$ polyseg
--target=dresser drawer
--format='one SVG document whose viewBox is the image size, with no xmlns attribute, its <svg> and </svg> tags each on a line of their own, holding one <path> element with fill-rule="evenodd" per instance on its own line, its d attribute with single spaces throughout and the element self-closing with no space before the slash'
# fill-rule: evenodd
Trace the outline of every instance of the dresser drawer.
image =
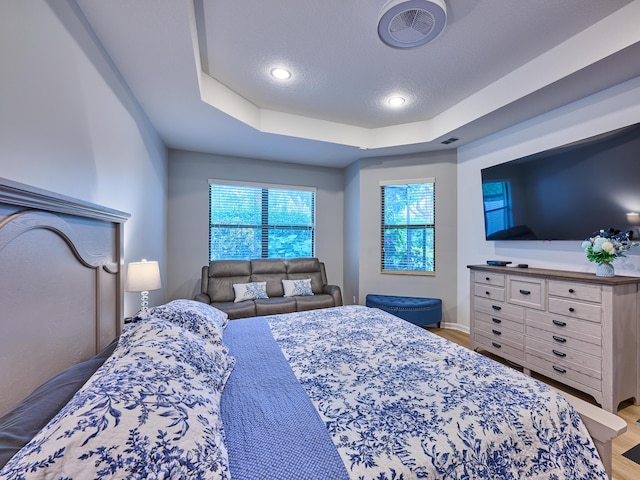
<svg viewBox="0 0 640 480">
<path fill-rule="evenodd" d="M 523 344 L 524 342 L 523 332 L 509 329 L 480 320 L 476 319 L 474 330 L 476 333 L 480 334 L 497 342 L 503 343 L 504 342 L 514 346 Z"/>
<path fill-rule="evenodd" d="M 602 313 L 600 304 L 592 304 L 555 297 L 549 297 L 549 312 L 553 313 L 600 323 Z"/>
<path fill-rule="evenodd" d="M 600 348 L 602 333 L 601 324 L 593 322 L 537 311 L 529 310 L 526 314 L 526 323 L 527 327 L 534 327 L 539 330 L 543 330 L 553 335 L 557 335 L 563 337 L 569 337 L 589 343 Z"/>
<path fill-rule="evenodd" d="M 491 327 L 491 328 L 506 329 L 521 333 L 524 333 L 524 324 L 521 318 L 514 319 L 507 316 L 497 315 L 492 315 L 482 312 L 476 311 L 474 314 L 475 327 L 482 323 L 486 325 L 485 329 Z"/>
<path fill-rule="evenodd" d="M 601 346 L 594 343 L 573 337 L 567 334 L 560 334 L 537 328 L 531 325 L 526 325 L 526 336 L 532 338 L 545 341 L 554 346 L 560 348 L 570 348 L 582 352 L 587 352 L 594 355 L 601 356 Z"/>
<path fill-rule="evenodd" d="M 492 339 L 482 334 L 474 333 L 475 345 L 477 348 L 481 348 L 501 357 L 510 358 L 520 361 L 524 360 L 524 346 L 520 343 L 514 343 L 507 340 L 500 340 Z"/>
<path fill-rule="evenodd" d="M 601 378 L 602 364 L 601 357 L 587 353 L 574 350 L 573 349 L 551 344 L 533 337 L 527 337 L 525 349 L 527 353 L 544 358 L 552 362 L 558 362 L 569 365 L 572 369 L 597 378 Z"/>
<path fill-rule="evenodd" d="M 476 297 L 474 300 L 474 312 L 481 312 L 489 315 L 493 318 L 513 320 L 514 322 L 523 323 L 524 321 L 524 307 L 507 304 L 503 302 L 497 301 L 491 299 Z"/>
<path fill-rule="evenodd" d="M 474 295 L 478 297 L 486 298 L 491 299 L 498 301 L 504 302 L 505 298 L 505 292 L 504 287 L 497 287 L 489 285 L 481 284 L 474 284 Z"/>
<path fill-rule="evenodd" d="M 507 282 L 507 302 L 531 308 L 542 310 L 546 310 L 546 285 L 545 281 L 541 279 L 522 277 L 508 277 Z"/>
<path fill-rule="evenodd" d="M 526 357 L 526 361 L 528 365 L 533 370 L 551 378 L 570 385 L 577 386 L 576 384 L 583 385 L 597 391 L 602 391 L 602 382 L 597 373 L 592 371 L 593 375 L 582 372 L 574 369 L 574 365 L 569 363 L 553 361 L 549 359 L 540 357 L 527 350 Z"/>
<path fill-rule="evenodd" d="M 505 286 L 505 278 L 504 274 L 498 274 L 489 272 L 475 271 L 474 274 L 474 283 L 479 283 L 491 285 L 496 286 Z"/>
<path fill-rule="evenodd" d="M 548 285 L 548 292 L 550 296 L 556 296 L 574 300 L 580 300 L 598 303 L 600 303 L 602 299 L 602 290 L 600 285 L 586 284 L 553 280 L 549 280 Z"/>
</svg>

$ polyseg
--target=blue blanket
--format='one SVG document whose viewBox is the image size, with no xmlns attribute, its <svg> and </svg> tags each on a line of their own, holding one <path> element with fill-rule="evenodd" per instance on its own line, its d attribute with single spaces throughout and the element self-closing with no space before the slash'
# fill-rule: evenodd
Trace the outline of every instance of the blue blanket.
<svg viewBox="0 0 640 480">
<path fill-rule="evenodd" d="M 235 480 L 334 479 L 348 480 L 349 476 L 324 424 L 307 394 L 298 381 L 271 334 L 270 328 L 263 317 L 229 322 L 224 334 L 224 341 L 237 363 L 225 387 L 221 403 L 221 413 L 225 427 L 225 442 L 228 452 L 230 474 Z"/>
</svg>

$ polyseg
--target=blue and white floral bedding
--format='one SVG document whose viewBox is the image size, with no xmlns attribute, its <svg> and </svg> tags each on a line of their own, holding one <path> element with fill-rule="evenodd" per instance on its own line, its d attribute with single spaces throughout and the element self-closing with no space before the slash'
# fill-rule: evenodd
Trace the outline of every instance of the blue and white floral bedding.
<svg viewBox="0 0 640 480">
<path fill-rule="evenodd" d="M 224 385 L 235 363 L 222 342 L 222 332 L 227 316 L 209 306 L 177 302 L 155 312 L 150 317 L 126 327 L 113 354 L 48 425 L 8 462 L 0 472 L 0 479 L 228 479 L 228 457 L 224 442 L 224 431 L 220 416 L 220 400 Z"/>
<path fill-rule="evenodd" d="M 234 478 L 229 465 L 245 462 L 239 429 L 255 436 L 255 430 L 229 422 L 223 425 L 222 396 L 244 390 L 246 419 L 264 417 L 266 409 L 277 419 L 300 412 L 305 399 L 313 404 L 304 425 L 326 425 L 328 446 L 335 445 L 337 456 L 326 451 L 325 459 L 342 463 L 331 478 L 341 478 L 341 470 L 354 480 L 467 479 L 564 479 L 598 479 L 607 478 L 594 446 L 577 413 L 560 395 L 538 382 L 380 310 L 357 306 L 342 307 L 228 322 L 224 313 L 206 305 L 183 300 L 151 309 L 148 317 L 126 327 L 114 352 L 57 416 L 0 471 L 0 479 L 223 479 Z M 261 389 L 265 397 L 290 375 L 285 371 L 271 376 L 275 363 L 287 370 L 287 360 L 299 382 L 287 380 L 292 391 L 280 395 L 287 400 L 297 396 L 298 401 L 271 401 L 267 407 L 248 389 L 240 372 L 253 369 L 251 365 L 237 363 L 225 342 L 225 334 L 249 337 L 250 330 L 256 338 L 232 344 L 255 345 L 252 355 L 237 355 L 238 362 L 259 361 L 265 374 L 254 375 L 250 382 L 265 382 Z M 272 454 L 267 450 L 272 442 L 265 438 L 260 458 L 272 460 L 270 477 L 262 464 L 248 467 L 250 480 L 278 479 L 278 456 L 294 450 L 278 442 L 299 441 L 300 436 L 281 434 L 295 422 L 282 422 L 283 428 Z M 277 345 L 263 351 L 257 330 L 273 337 L 266 340 Z M 303 463 L 318 462 L 316 454 L 289 460 Z M 309 398 L 300 398 L 295 389 L 304 389 Z M 226 438 L 234 438 L 234 448 L 227 449 Z M 328 466 L 316 469 L 326 474 Z M 289 471 L 300 471 L 291 463 Z M 236 401 L 225 397 L 227 405 Z M 228 424 L 234 432 L 224 432 Z"/>
<path fill-rule="evenodd" d="M 595 447 L 577 413 L 567 401 L 544 384 L 382 311 L 359 306 L 350 306 L 265 317 L 276 340 L 325 423 L 352 479 L 390 480 L 395 479 L 598 479 L 607 477 Z"/>
</svg>

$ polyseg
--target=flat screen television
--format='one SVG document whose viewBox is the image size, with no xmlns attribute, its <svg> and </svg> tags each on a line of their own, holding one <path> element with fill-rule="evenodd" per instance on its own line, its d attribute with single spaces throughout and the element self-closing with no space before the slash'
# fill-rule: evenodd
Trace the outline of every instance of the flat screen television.
<svg viewBox="0 0 640 480">
<path fill-rule="evenodd" d="M 481 170 L 486 240 L 583 240 L 601 229 L 615 228 L 622 231 L 633 230 L 635 240 L 639 237 L 640 213 L 640 123 L 566 145 L 486 168 Z"/>
</svg>

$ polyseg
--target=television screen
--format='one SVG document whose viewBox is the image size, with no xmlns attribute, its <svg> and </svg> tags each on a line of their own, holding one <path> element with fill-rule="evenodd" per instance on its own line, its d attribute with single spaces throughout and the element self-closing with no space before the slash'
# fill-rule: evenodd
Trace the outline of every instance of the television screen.
<svg viewBox="0 0 640 480">
<path fill-rule="evenodd" d="M 601 229 L 615 228 L 623 231 L 632 230 L 637 240 L 640 236 L 640 179 L 640 123 L 567 145 L 528 156 L 481 170 L 486 240 L 583 240 Z"/>
</svg>

